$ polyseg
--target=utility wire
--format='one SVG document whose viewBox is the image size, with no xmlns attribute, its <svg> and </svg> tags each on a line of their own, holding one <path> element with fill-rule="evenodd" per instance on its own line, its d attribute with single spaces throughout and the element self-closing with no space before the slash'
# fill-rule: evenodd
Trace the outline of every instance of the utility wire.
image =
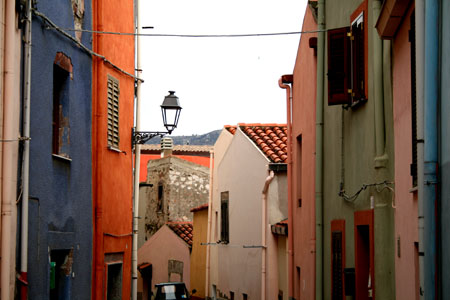
<svg viewBox="0 0 450 300">
<path fill-rule="evenodd" d="M 65 29 L 63 29 L 58 26 L 47 17 L 47 16 L 40 12 L 35 9 L 33 9 L 33 14 L 34 14 L 44 20 L 44 21 L 49 27 L 47 28 L 52 29 L 53 29 L 57 31 L 69 39 L 76 44 L 86 52 L 92 56 L 93 56 L 97 57 L 101 59 L 106 63 L 112 66 L 113 68 L 126 75 L 142 82 L 144 82 L 144 80 L 122 69 L 113 63 L 104 56 L 93 51 L 74 38 L 74 37 L 67 33 Z"/>
<path fill-rule="evenodd" d="M 260 33 L 238 34 L 207 34 L 203 35 L 199 34 L 164 34 L 130 33 L 119 32 L 103 31 L 96 31 L 92 30 L 80 29 L 65 28 L 61 30 L 68 31 L 73 31 L 91 33 L 99 34 L 120 35 L 136 36 L 151 37 L 170 37 L 193 38 L 224 38 L 247 37 L 275 36 L 288 35 L 305 34 L 323 32 L 328 30 L 297 31 L 289 32 L 267 33 Z M 56 29 L 54 28 L 48 28 L 51 29 Z"/>
</svg>

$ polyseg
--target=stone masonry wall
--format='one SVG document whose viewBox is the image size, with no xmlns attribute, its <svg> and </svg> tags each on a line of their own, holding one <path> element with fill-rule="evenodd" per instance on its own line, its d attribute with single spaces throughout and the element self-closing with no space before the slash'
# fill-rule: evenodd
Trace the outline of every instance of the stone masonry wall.
<svg viewBox="0 0 450 300">
<path fill-rule="evenodd" d="M 189 209 L 208 203 L 209 193 L 209 168 L 179 158 L 172 156 L 161 158 L 161 159 L 149 161 L 147 183 L 153 184 L 146 194 L 145 230 L 147 239 L 168 221 L 192 221 L 193 215 Z"/>
</svg>

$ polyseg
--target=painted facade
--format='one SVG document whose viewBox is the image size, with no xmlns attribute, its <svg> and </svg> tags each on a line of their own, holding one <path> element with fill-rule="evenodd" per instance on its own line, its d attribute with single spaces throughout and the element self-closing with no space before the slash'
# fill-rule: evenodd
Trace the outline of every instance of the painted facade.
<svg viewBox="0 0 450 300">
<path fill-rule="evenodd" d="M 92 202 L 91 177 L 92 163 L 91 159 L 92 89 L 92 60 L 90 55 L 56 30 L 45 29 L 46 17 L 61 28 L 75 28 L 75 18 L 78 13 L 83 21 L 83 28 L 90 30 L 92 10 L 90 2 L 86 2 L 78 12 L 70 2 L 41 1 L 35 4 L 32 25 L 31 111 L 29 193 L 28 270 L 28 298 L 33 299 L 53 299 L 68 294 L 75 298 L 90 298 L 92 266 L 86 263 L 92 260 L 92 225 L 93 217 L 91 212 Z M 92 43 L 89 34 L 80 34 L 78 41 L 90 48 Z"/>
<path fill-rule="evenodd" d="M 191 290 L 195 289 L 196 293 L 192 297 L 195 299 L 205 299 L 206 270 L 207 268 L 206 261 L 206 250 L 208 222 L 208 204 L 191 209 L 194 215 L 193 218 L 193 240 L 191 257 L 190 262 L 190 274 Z"/>
<path fill-rule="evenodd" d="M 414 4 L 405 8 L 403 20 L 398 27 L 392 41 L 393 49 L 392 60 L 394 132 L 395 146 L 395 187 L 396 191 L 395 200 L 395 237 L 396 248 L 395 257 L 396 299 L 419 299 L 419 253 L 418 218 L 413 216 L 418 216 L 417 162 L 415 157 L 418 147 L 412 148 L 417 139 L 416 130 L 417 123 L 415 113 L 415 90 L 412 94 L 413 84 L 415 80 L 415 73 L 411 62 L 415 59 L 415 45 L 410 38 L 414 36 Z"/>
<path fill-rule="evenodd" d="M 240 124 L 231 133 L 229 128 L 225 128 L 216 143 L 213 177 L 213 191 L 211 201 L 212 206 L 209 213 L 211 226 L 208 241 L 210 250 L 207 256 L 210 267 L 207 273 L 207 279 L 210 297 L 260 299 L 266 298 L 271 299 L 278 296 L 279 288 L 270 284 L 269 278 L 279 279 L 278 268 L 271 258 L 277 258 L 277 242 L 271 239 L 270 222 L 279 222 L 287 218 L 287 180 L 285 170 L 281 165 L 285 167 L 286 151 L 284 143 L 287 139 L 285 125 L 267 124 Z M 273 170 L 268 166 L 272 164 L 280 166 L 280 169 Z M 269 181 L 268 176 L 271 170 L 275 172 Z M 263 211 L 268 213 L 263 224 Z M 266 194 L 262 193 L 266 184 Z M 267 272 L 260 272 L 263 268 Z M 256 145 L 261 145 L 261 149 Z"/>
<path fill-rule="evenodd" d="M 314 299 L 315 289 L 315 192 L 315 108 L 314 101 L 316 97 L 316 91 L 312 87 L 316 87 L 317 51 L 317 42 L 317 34 L 301 35 L 293 76 L 292 91 L 286 90 L 287 103 L 291 92 L 292 95 L 292 128 L 291 132 L 292 162 L 292 168 L 289 185 L 290 218 L 288 251 L 292 254 L 289 273 L 290 281 L 290 295 L 298 299 Z M 317 25 L 313 15 L 315 12 L 313 8 L 307 6 L 303 23 L 302 31 L 312 31 L 317 29 Z M 284 78 L 288 81 L 281 84 L 289 84 L 289 78 Z"/>
<path fill-rule="evenodd" d="M 154 235 L 150 237 L 138 251 L 138 266 L 141 271 L 139 275 L 138 284 L 138 298 L 140 294 L 143 299 L 148 299 L 149 292 L 155 292 L 155 284 L 173 281 L 177 282 L 181 281 L 185 283 L 188 290 L 190 289 L 190 260 L 192 239 L 190 244 L 174 231 L 170 226 L 166 224 L 159 229 Z M 150 272 L 142 270 L 151 268 Z"/>
<path fill-rule="evenodd" d="M 133 36 L 117 35 L 93 34 L 93 48 L 95 52 L 104 56 L 116 66 L 106 63 L 101 58 L 93 57 L 92 90 L 92 170 L 93 228 L 94 235 L 93 242 L 92 299 L 103 299 L 107 297 L 128 298 L 131 292 L 132 211 L 132 159 L 131 130 L 133 126 L 134 97 L 135 81 L 131 74 L 134 74 L 135 45 Z M 134 32 L 134 2 L 130 0 L 117 2 L 113 5 L 108 1 L 101 0 L 93 2 L 93 29 L 97 31 L 124 32 Z"/>
</svg>

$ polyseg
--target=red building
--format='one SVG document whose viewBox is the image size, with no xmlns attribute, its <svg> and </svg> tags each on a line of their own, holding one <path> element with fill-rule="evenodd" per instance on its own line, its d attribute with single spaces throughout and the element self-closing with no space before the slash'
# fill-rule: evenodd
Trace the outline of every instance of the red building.
<svg viewBox="0 0 450 300">
<path fill-rule="evenodd" d="M 131 287 L 132 214 L 132 157 L 131 130 L 133 126 L 134 88 L 135 84 L 134 71 L 135 44 L 133 36 L 125 35 L 111 35 L 96 33 L 93 37 L 93 50 L 105 57 L 112 63 L 104 63 L 103 58 L 93 57 L 93 86 L 92 105 L 93 109 L 92 142 L 93 177 L 92 179 L 93 195 L 94 232 L 92 299 L 120 298 L 125 299 L 130 297 Z M 134 32 L 134 4 L 132 0 L 115 2 L 101 0 L 93 2 L 93 31 L 122 32 Z"/>
</svg>

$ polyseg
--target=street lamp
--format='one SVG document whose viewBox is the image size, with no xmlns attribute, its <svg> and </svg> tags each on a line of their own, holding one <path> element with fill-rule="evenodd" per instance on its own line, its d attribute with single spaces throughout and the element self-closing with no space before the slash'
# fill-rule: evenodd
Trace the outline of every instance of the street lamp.
<svg viewBox="0 0 450 300">
<path fill-rule="evenodd" d="M 176 128 L 179 120 L 180 113 L 182 108 L 179 104 L 179 100 L 174 91 L 169 91 L 169 95 L 166 96 L 161 106 L 162 115 L 164 126 L 167 130 L 166 132 L 154 131 L 137 131 L 133 127 L 132 141 L 133 145 L 138 144 L 145 144 L 149 140 L 157 136 L 163 137 L 164 135 L 169 134 Z"/>
</svg>

